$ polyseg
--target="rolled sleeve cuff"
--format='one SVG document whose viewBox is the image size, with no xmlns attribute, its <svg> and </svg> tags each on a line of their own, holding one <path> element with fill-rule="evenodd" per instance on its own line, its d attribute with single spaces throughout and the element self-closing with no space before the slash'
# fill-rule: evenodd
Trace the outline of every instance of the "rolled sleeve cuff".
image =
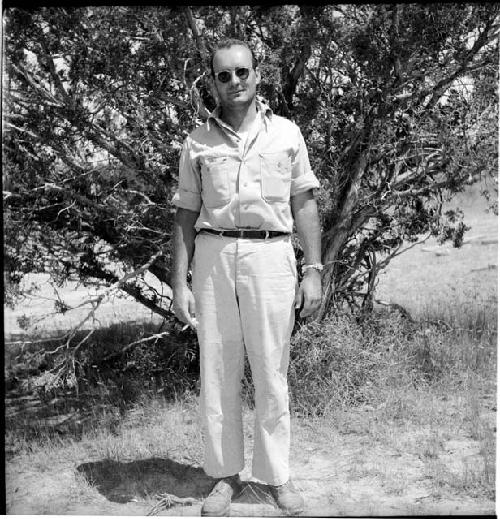
<svg viewBox="0 0 500 519">
<path fill-rule="evenodd" d="M 172 199 L 172 204 L 176 206 L 181 208 L 186 209 L 193 211 L 200 211 L 201 207 L 201 197 L 199 193 L 192 192 L 184 190 L 177 191 Z"/>
<path fill-rule="evenodd" d="M 311 189 L 319 188 L 320 184 L 317 178 L 311 170 L 309 173 L 300 176 L 292 180 L 291 187 L 291 196 L 307 191 Z"/>
</svg>

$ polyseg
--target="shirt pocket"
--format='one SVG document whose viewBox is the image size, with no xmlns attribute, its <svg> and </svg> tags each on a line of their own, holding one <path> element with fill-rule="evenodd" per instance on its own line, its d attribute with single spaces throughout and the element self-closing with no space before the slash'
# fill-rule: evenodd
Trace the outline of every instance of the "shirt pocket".
<svg viewBox="0 0 500 519">
<path fill-rule="evenodd" d="M 231 179 L 233 170 L 237 167 L 236 161 L 228 157 L 207 157 L 201 169 L 202 175 L 202 197 L 204 205 L 208 208 L 214 208 L 226 205 L 231 199 Z"/>
<path fill-rule="evenodd" d="M 267 202 L 288 202 L 290 197 L 291 177 L 291 160 L 286 151 L 276 152 L 260 153 L 260 164 L 261 182 L 262 198 Z"/>
</svg>

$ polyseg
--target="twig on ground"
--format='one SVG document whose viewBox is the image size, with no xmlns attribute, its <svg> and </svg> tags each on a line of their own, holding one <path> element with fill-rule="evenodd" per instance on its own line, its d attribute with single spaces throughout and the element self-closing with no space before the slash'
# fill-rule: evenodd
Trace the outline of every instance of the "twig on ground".
<svg viewBox="0 0 500 519">
<path fill-rule="evenodd" d="M 170 508 L 175 505 L 191 506 L 197 501 L 193 498 L 189 497 L 185 498 L 181 498 L 169 493 L 161 493 L 163 494 L 158 494 L 157 498 L 159 499 L 158 503 L 152 507 L 152 508 L 147 514 L 147 516 L 157 515 L 161 510 Z"/>
<path fill-rule="evenodd" d="M 134 346 L 138 344 L 146 342 L 151 340 L 158 339 L 162 338 L 170 334 L 169 330 L 164 332 L 158 333 L 141 339 L 128 344 L 120 350 L 119 354 L 121 355 L 130 349 Z M 114 352 L 103 358 L 104 361 L 108 360 L 116 355 Z"/>
<path fill-rule="evenodd" d="M 247 489 L 251 492 L 256 499 L 258 503 L 263 504 L 269 504 L 269 494 L 262 490 L 258 487 L 256 487 L 259 492 L 257 492 L 252 484 L 248 484 L 243 487 L 243 488 L 238 497 Z"/>
</svg>

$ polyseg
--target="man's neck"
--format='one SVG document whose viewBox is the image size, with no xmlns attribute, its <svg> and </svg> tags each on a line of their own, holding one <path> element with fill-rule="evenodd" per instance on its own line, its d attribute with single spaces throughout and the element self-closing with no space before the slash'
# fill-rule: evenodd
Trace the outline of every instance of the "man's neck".
<svg viewBox="0 0 500 519">
<path fill-rule="evenodd" d="M 255 98 L 252 103 L 239 109 L 222 107 L 221 114 L 221 119 L 232 128 L 236 131 L 248 131 L 257 116 L 257 110 Z"/>
</svg>

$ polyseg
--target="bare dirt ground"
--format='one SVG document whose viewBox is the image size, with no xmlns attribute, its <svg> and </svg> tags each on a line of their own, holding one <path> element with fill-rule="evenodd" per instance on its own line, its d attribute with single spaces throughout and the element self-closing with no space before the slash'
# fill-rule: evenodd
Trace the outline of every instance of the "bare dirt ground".
<svg viewBox="0 0 500 519">
<path fill-rule="evenodd" d="M 495 502 L 480 492 L 475 496 L 463 488 L 467 478 L 464 466 L 473 476 L 475 467 L 483 471 L 479 442 L 458 432 L 445 441 L 439 454 L 421 453 L 413 440 L 422 432 L 402 426 L 392 429 L 400 438 L 390 446 L 374 438 L 372 421 L 378 414 L 361 411 L 340 427 L 320 421 L 311 423 L 296 419 L 293 424 L 294 436 L 291 455 L 292 476 L 306 501 L 306 516 L 485 515 L 495 514 Z M 102 454 L 93 457 L 88 450 L 91 444 L 87 441 L 86 448 L 66 446 L 46 457 L 35 456 L 7 462 L 7 502 L 9 514 L 130 515 L 147 515 L 154 505 L 158 494 L 169 493 L 174 499 L 173 507 L 162 507 L 156 515 L 199 515 L 203 497 L 208 493 L 211 483 L 200 468 L 194 465 L 171 445 L 166 446 L 171 457 L 147 457 L 143 459 L 121 460 L 103 459 Z M 248 482 L 243 492 L 233 503 L 231 516 L 270 516 L 281 515 L 262 485 L 256 482 Z M 247 412 L 245 419 L 247 450 L 247 468 L 241 478 L 248 481 L 251 449 L 252 412 Z M 450 479 L 440 478 L 442 485 L 436 485 L 436 465 Z M 197 424 L 188 420 L 184 433 L 189 438 Z M 458 400 L 446 403 L 448 409 L 461 405 Z M 486 417 L 494 423 L 495 413 L 490 410 Z M 175 504 L 176 499 L 189 499 L 187 504 Z"/>
</svg>

